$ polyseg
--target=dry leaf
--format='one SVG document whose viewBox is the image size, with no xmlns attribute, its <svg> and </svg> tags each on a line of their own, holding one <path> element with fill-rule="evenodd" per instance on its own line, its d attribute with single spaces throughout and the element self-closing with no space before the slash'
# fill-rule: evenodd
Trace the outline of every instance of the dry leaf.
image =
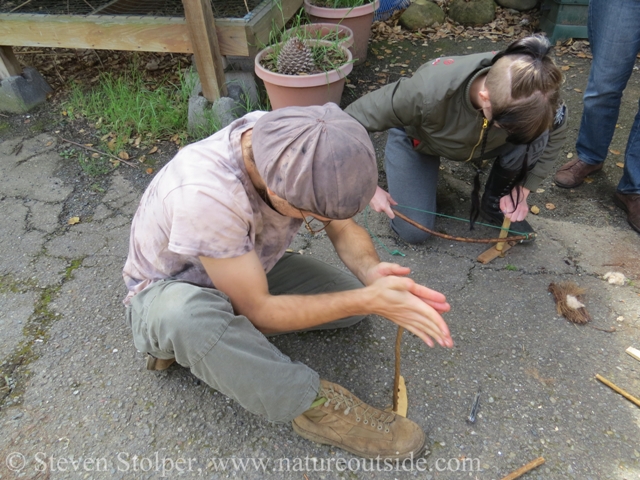
<svg viewBox="0 0 640 480">
<path fill-rule="evenodd" d="M 546 209 L 550 210 L 554 210 L 556 208 L 554 204 L 552 203 L 549 203 L 545 204 Z"/>
<path fill-rule="evenodd" d="M 50 141 L 46 143 L 45 146 L 47 146 L 47 147 L 52 145 L 53 143 L 53 141 Z"/>
<path fill-rule="evenodd" d="M 120 165 L 120 161 L 118 160 L 112 159 L 108 160 L 113 164 L 114 167 L 118 167 Z"/>
<path fill-rule="evenodd" d="M 582 90 L 578 88 L 574 88 L 574 92 L 575 91 L 579 93 L 582 93 Z"/>
<path fill-rule="evenodd" d="M 74 225 L 80 223 L 80 217 L 74 216 L 76 217 L 73 217 L 69 218 L 68 223 L 68 225 Z"/>
<path fill-rule="evenodd" d="M 148 154 L 152 154 L 158 151 L 158 147 L 156 146 L 152 147 L 149 151 Z"/>
<path fill-rule="evenodd" d="M 101 156 L 97 153 L 92 153 L 91 157 L 94 158 L 98 158 Z"/>
<path fill-rule="evenodd" d="M 138 159 L 138 160 L 140 163 L 144 163 L 146 160 L 146 155 L 141 155 Z"/>
<path fill-rule="evenodd" d="M 133 144 L 136 148 L 141 142 L 142 137 L 139 134 L 135 139 L 133 143 Z"/>
<path fill-rule="evenodd" d="M 118 155 L 119 158 L 123 160 L 128 160 L 129 158 L 129 156 L 127 152 L 125 151 L 120 151 Z"/>
<path fill-rule="evenodd" d="M 617 166 L 620 168 L 624 168 L 624 163 L 622 162 L 617 162 L 616 165 Z"/>
<path fill-rule="evenodd" d="M 537 215 L 540 213 L 540 209 L 536 205 L 532 205 L 530 208 L 531 213 Z"/>
<path fill-rule="evenodd" d="M 567 156 L 568 159 L 571 159 L 573 157 L 573 153 L 568 153 Z"/>
<path fill-rule="evenodd" d="M 545 191 L 546 190 L 542 188 L 538 188 L 536 191 L 536 193 L 541 194 L 539 193 L 544 193 Z"/>
<path fill-rule="evenodd" d="M 610 153 L 614 154 L 615 155 L 619 155 L 622 153 L 618 150 L 613 149 L 609 149 Z"/>
<path fill-rule="evenodd" d="M 570 68 L 570 66 L 562 66 L 561 69 L 563 71 L 568 71 Z"/>
<path fill-rule="evenodd" d="M 147 168 L 146 171 L 147 174 L 152 174 L 153 172 L 153 168 Z"/>
<path fill-rule="evenodd" d="M 586 177 L 584 180 L 585 183 L 589 184 L 593 182 L 593 179 L 590 177 Z"/>
<path fill-rule="evenodd" d="M 108 142 L 107 145 L 107 146 L 110 151 L 114 151 L 116 147 L 116 139 L 114 138 Z"/>
</svg>

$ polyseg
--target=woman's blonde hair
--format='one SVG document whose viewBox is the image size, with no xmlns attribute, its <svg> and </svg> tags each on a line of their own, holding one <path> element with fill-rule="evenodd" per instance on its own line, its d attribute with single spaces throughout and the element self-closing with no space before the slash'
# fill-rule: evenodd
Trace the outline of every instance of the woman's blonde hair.
<svg viewBox="0 0 640 480">
<path fill-rule="evenodd" d="M 551 48 L 548 40 L 544 36 L 535 35 L 518 40 L 494 57 L 493 64 L 486 78 L 485 85 L 488 91 L 492 112 L 492 122 L 509 132 L 508 142 L 516 144 L 528 144 L 552 126 L 555 114 L 560 102 L 560 88 L 564 76 L 548 54 Z"/>
</svg>

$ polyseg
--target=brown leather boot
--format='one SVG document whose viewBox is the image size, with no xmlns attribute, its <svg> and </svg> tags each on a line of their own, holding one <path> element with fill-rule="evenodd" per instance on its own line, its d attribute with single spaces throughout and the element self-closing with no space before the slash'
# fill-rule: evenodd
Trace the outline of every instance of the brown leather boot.
<svg viewBox="0 0 640 480">
<path fill-rule="evenodd" d="M 586 177 L 591 174 L 600 171 L 603 167 L 603 162 L 596 165 L 591 165 L 584 162 L 578 158 L 577 158 L 565 164 L 557 171 L 554 177 L 554 181 L 557 186 L 564 188 L 573 188 L 581 185 Z"/>
<path fill-rule="evenodd" d="M 146 369 L 152 371 L 162 371 L 167 369 L 175 362 L 175 358 L 169 359 L 160 359 L 155 357 L 150 354 L 147 354 L 146 365 Z"/>
<path fill-rule="evenodd" d="M 640 194 L 623 194 L 617 191 L 614 196 L 614 203 L 621 208 L 627 213 L 627 220 L 630 225 L 636 232 L 640 233 Z"/>
<path fill-rule="evenodd" d="M 337 446 L 353 454 L 366 458 L 396 459 L 415 458 L 423 451 L 426 441 L 426 436 L 420 427 L 414 422 L 396 414 L 379 410 L 366 404 L 341 386 L 322 379 L 318 396 L 326 398 L 326 402 L 308 410 L 293 420 L 292 425 L 296 433 L 305 438 L 319 443 Z"/>
</svg>

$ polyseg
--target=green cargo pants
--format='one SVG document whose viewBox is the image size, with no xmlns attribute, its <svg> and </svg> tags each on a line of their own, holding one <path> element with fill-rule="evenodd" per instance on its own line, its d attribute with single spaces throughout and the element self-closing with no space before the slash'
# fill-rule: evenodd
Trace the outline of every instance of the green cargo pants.
<svg viewBox="0 0 640 480">
<path fill-rule="evenodd" d="M 176 280 L 164 280 L 154 284 L 134 296 L 126 310 L 126 318 L 133 331 L 134 343 L 137 349 L 162 359 L 175 358 L 179 364 L 190 369 L 192 373 L 213 388 L 235 400 L 244 408 L 273 422 L 288 422 L 307 410 L 316 397 L 319 386 L 319 375 L 301 362 L 291 361 L 261 334 L 246 317 L 235 314 L 228 297 L 220 291 Z M 297 254 L 287 253 L 267 275 L 270 292 L 274 295 L 287 294 L 312 294 L 361 288 L 362 284 L 352 275 L 315 259 Z M 334 321 L 308 330 L 330 329 L 348 327 L 362 320 L 363 315 Z"/>
</svg>

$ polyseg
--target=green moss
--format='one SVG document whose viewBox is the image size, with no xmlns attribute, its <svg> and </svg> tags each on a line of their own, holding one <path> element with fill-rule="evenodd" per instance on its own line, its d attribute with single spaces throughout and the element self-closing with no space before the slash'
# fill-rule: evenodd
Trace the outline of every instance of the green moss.
<svg viewBox="0 0 640 480">
<path fill-rule="evenodd" d="M 25 379 L 32 373 L 24 368 L 39 356 L 32 350 L 37 340 L 46 343 L 49 337 L 49 329 L 58 316 L 50 308 L 51 302 L 59 293 L 62 285 L 56 285 L 36 290 L 40 292 L 32 313 L 22 331 L 24 338 L 14 349 L 12 353 L 3 359 L 0 365 L 0 406 L 6 403 L 8 397 L 12 403 L 18 403 L 24 392 Z M 37 289 L 37 282 L 19 282 L 7 275 L 0 278 L 0 292 L 20 293 Z M 73 277 L 73 271 L 80 267 L 84 258 L 72 260 L 64 272 L 63 284 Z"/>
</svg>

